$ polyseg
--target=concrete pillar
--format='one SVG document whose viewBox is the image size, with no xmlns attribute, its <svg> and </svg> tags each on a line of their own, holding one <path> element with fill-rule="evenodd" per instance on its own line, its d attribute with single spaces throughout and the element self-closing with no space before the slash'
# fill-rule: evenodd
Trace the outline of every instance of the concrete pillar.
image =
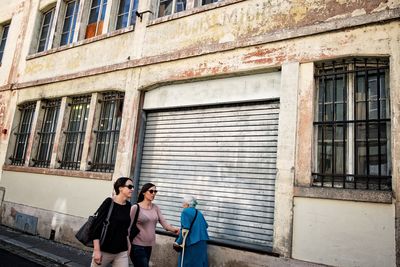
<svg viewBox="0 0 400 267">
<path fill-rule="evenodd" d="M 300 66 L 298 62 L 286 63 L 282 66 L 281 79 L 280 104 L 280 110 L 278 132 L 277 169 L 277 173 L 275 189 L 275 203 L 274 226 L 274 238 L 273 251 L 285 257 L 291 257 L 291 244 L 293 209 L 293 197 L 294 175 L 296 139 L 297 123 L 297 99 L 299 83 L 299 76 Z"/>
</svg>

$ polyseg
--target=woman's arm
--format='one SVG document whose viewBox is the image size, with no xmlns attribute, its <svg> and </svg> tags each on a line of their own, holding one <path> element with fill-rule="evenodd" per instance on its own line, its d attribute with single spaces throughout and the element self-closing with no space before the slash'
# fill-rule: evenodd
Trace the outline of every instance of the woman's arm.
<svg viewBox="0 0 400 267">
<path fill-rule="evenodd" d="M 95 263 L 99 265 L 101 264 L 102 260 L 102 254 L 100 248 L 100 243 L 99 239 L 94 239 L 96 240 L 93 240 L 94 247 L 93 254 L 93 258 Z"/>
<path fill-rule="evenodd" d="M 156 211 L 157 211 L 158 219 L 159 222 L 165 230 L 169 231 L 175 234 L 179 234 L 179 228 L 171 225 L 167 222 L 165 218 L 162 214 L 161 211 L 157 205 L 155 205 Z"/>
</svg>

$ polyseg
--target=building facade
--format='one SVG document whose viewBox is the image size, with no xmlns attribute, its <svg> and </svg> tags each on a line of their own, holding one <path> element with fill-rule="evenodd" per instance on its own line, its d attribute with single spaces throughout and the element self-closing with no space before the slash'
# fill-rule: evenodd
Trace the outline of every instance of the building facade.
<svg viewBox="0 0 400 267">
<path fill-rule="evenodd" d="M 74 234 L 105 197 L 112 195 L 112 182 L 120 176 L 134 177 L 136 188 L 149 181 L 156 184 L 159 191 L 156 202 L 170 223 L 179 226 L 180 200 L 184 194 L 196 195 L 209 225 L 210 242 L 209 253 L 210 266 L 273 266 L 276 256 L 313 263 L 337 266 L 395 266 L 400 264 L 400 160 L 400 1 L 353 1 L 199 0 L 29 0 L 8 1 L 0 0 L 0 162 L 1 224 L 79 247 Z M 153 266 L 176 266 L 176 256 L 171 248 L 172 238 L 159 229 L 152 259 Z"/>
</svg>

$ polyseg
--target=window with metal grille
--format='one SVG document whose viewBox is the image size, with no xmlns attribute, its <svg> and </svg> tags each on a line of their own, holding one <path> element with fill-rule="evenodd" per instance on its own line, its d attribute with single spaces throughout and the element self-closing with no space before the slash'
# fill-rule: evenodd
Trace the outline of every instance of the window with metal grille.
<svg viewBox="0 0 400 267">
<path fill-rule="evenodd" d="M 40 132 L 38 132 L 39 139 L 37 152 L 36 157 L 33 161 L 33 167 L 41 167 L 45 168 L 49 167 L 54 141 L 59 111 L 61 102 L 62 101 L 59 99 L 45 102 L 45 104 L 42 108 L 44 109 L 44 115 L 42 124 Z"/>
<path fill-rule="evenodd" d="M 313 186 L 324 187 L 377 190 L 391 190 L 390 112 L 389 91 L 389 63 L 387 58 L 354 58 L 316 64 L 316 85 L 317 89 L 316 108 L 314 127 L 315 153 L 313 179 Z"/>
<path fill-rule="evenodd" d="M 85 136 L 87 124 L 91 96 L 81 96 L 79 97 L 73 97 L 71 103 L 69 104 L 70 108 L 70 113 L 68 125 L 67 130 L 64 132 L 65 136 L 65 143 L 62 158 L 59 163 L 60 163 L 60 168 L 67 169 L 71 169 L 76 170 L 80 168 L 81 159 Z"/>
<path fill-rule="evenodd" d="M 120 129 L 124 97 L 124 93 L 117 93 L 113 92 L 104 94 L 101 103 L 101 107 L 98 128 L 95 132 L 96 137 L 95 146 L 94 159 L 90 170 L 100 172 L 113 172 L 114 168 Z"/>
<path fill-rule="evenodd" d="M 27 149 L 29 136 L 30 136 L 33 118 L 35 112 L 36 102 L 31 102 L 20 106 L 19 109 L 21 115 L 18 127 L 18 132 L 15 133 L 16 137 L 16 141 L 13 154 L 10 158 L 12 165 L 24 165 L 26 157 L 26 153 Z"/>
</svg>

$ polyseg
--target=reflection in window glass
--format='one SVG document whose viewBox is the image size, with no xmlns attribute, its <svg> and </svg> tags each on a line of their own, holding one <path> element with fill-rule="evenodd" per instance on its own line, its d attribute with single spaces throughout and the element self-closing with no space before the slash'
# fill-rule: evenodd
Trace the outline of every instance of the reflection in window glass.
<svg viewBox="0 0 400 267">
<path fill-rule="evenodd" d="M 391 190 L 390 138 L 389 89 L 387 85 L 389 64 L 387 59 L 356 59 L 329 62 L 319 64 L 316 73 L 318 91 L 316 105 L 316 120 L 314 124 L 316 133 L 315 156 L 316 161 L 313 186 L 359 189 L 386 190 Z"/>
<path fill-rule="evenodd" d="M 66 11 L 62 32 L 60 45 L 65 45 L 73 42 L 73 38 L 75 30 L 76 22 L 79 6 L 79 1 L 71 1 L 67 3 L 67 6 Z"/>
<path fill-rule="evenodd" d="M 38 47 L 37 52 L 45 51 L 45 50 L 49 49 L 49 41 L 50 31 L 52 26 L 53 20 L 54 8 L 44 14 L 43 17 Z"/>
</svg>

